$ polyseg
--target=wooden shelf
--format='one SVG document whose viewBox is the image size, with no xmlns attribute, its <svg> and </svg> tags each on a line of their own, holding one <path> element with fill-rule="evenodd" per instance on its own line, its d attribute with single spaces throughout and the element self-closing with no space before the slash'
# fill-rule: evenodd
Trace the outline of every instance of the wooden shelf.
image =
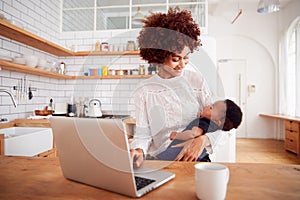
<svg viewBox="0 0 300 200">
<path fill-rule="evenodd" d="M 3 20 L 0 20 L 0 35 L 19 42 L 30 46 L 49 53 L 58 56 L 73 56 L 74 52 L 71 51 L 53 43 L 46 40 L 27 31 L 23 29 L 9 23 Z"/>
<path fill-rule="evenodd" d="M 74 56 L 116 56 L 133 55 L 139 55 L 139 51 L 131 51 L 115 52 L 108 52 L 98 51 L 100 52 L 92 51 L 81 51 L 83 52 L 78 52 L 74 53 Z"/>
<path fill-rule="evenodd" d="M 0 58 L 0 67 L 5 70 L 13 71 L 18 72 L 30 74 L 40 76 L 57 79 L 123 79 L 121 78 L 130 79 L 150 78 L 152 75 L 124 75 L 104 76 L 72 76 L 61 74 L 55 73 L 57 72 L 48 71 L 23 65 L 17 64 L 7 61 L 1 60 Z"/>
<path fill-rule="evenodd" d="M 74 52 L 44 39 L 29 32 L 23 29 L 9 23 L 3 20 L 0 20 L 0 35 L 19 42 L 30 46 L 51 54 L 58 56 L 111 56 L 134 55 L 139 55 L 139 51 L 133 51 L 113 52 L 101 52 L 90 51 Z"/>
<path fill-rule="evenodd" d="M 52 78 L 57 79 L 74 79 L 74 76 L 70 76 L 56 73 L 57 72 L 48 71 L 40 69 L 14 63 L 2 60 L 0 60 L 0 66 L 1 68 L 6 70 L 18 72 L 35 75 Z"/>
<path fill-rule="evenodd" d="M 112 52 L 107 52 L 99 51 L 101 52 L 90 51 L 74 52 L 48 41 L 25 30 L 9 23 L 3 20 L 0 20 L 0 35 L 19 42 L 25 44 L 56 56 L 62 56 L 66 57 L 71 56 L 114 56 L 135 55 L 139 55 L 139 51 L 134 51 Z M 139 75 L 107 76 L 77 76 L 79 77 L 65 75 L 54 72 L 44 70 L 23 65 L 17 64 L 0 59 L 0 64 L 1 68 L 6 70 L 24 73 L 46 77 L 57 79 L 110 79 L 133 78 L 148 78 L 152 75 Z"/>
</svg>

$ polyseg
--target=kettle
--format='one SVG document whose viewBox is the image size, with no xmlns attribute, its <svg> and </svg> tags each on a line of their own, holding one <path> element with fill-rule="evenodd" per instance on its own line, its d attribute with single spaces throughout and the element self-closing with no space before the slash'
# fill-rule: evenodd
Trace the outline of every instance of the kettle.
<svg viewBox="0 0 300 200">
<path fill-rule="evenodd" d="M 96 99 L 91 99 L 88 104 L 88 106 L 85 106 L 84 111 L 86 117 L 101 117 L 102 115 L 101 108 L 101 104 L 100 100 Z"/>
</svg>

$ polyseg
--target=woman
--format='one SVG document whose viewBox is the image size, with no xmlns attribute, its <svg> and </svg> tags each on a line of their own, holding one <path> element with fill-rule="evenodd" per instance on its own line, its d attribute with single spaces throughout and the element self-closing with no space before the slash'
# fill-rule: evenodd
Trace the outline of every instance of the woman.
<svg viewBox="0 0 300 200">
<path fill-rule="evenodd" d="M 140 51 L 140 56 L 150 64 L 158 66 L 159 73 L 148 79 L 143 81 L 137 89 L 135 94 L 136 116 L 136 132 L 133 140 L 131 144 L 131 154 L 133 158 L 134 166 L 139 167 L 143 161 L 146 155 L 154 156 L 166 149 L 171 142 L 169 138 L 172 131 L 182 131 L 190 121 L 197 117 L 197 111 L 201 111 L 204 106 L 211 104 L 212 100 L 206 83 L 201 74 L 196 72 L 192 72 L 184 69 L 188 63 L 188 56 L 201 45 L 199 38 L 200 32 L 198 25 L 194 22 L 190 12 L 186 10 L 180 11 L 179 8 L 170 8 L 167 14 L 159 13 L 152 14 L 143 21 L 144 25 L 139 35 L 138 40 Z M 214 132 L 199 137 L 179 145 L 184 147 L 175 160 L 196 161 L 205 147 L 214 146 L 218 133 Z"/>
</svg>

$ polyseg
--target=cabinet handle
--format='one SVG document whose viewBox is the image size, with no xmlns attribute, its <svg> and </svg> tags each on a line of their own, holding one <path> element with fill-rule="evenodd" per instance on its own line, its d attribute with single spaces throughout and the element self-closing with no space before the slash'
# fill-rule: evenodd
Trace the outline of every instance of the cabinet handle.
<svg viewBox="0 0 300 200">
<path fill-rule="evenodd" d="M 292 138 L 291 140 L 290 138 L 290 142 L 293 142 Z"/>
</svg>

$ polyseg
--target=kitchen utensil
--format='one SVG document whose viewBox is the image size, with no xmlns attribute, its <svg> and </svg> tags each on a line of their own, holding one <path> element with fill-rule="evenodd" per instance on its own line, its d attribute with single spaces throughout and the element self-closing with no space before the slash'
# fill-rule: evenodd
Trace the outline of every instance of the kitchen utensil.
<svg viewBox="0 0 300 200">
<path fill-rule="evenodd" d="M 33 94 L 30 86 L 29 88 L 28 97 L 30 101 L 33 97 Z"/>
<path fill-rule="evenodd" d="M 90 117 L 101 117 L 102 115 L 101 107 L 101 103 L 100 100 L 96 99 L 91 99 L 89 102 L 88 106 L 85 106 L 84 112 L 85 114 L 85 116 Z"/>
</svg>

